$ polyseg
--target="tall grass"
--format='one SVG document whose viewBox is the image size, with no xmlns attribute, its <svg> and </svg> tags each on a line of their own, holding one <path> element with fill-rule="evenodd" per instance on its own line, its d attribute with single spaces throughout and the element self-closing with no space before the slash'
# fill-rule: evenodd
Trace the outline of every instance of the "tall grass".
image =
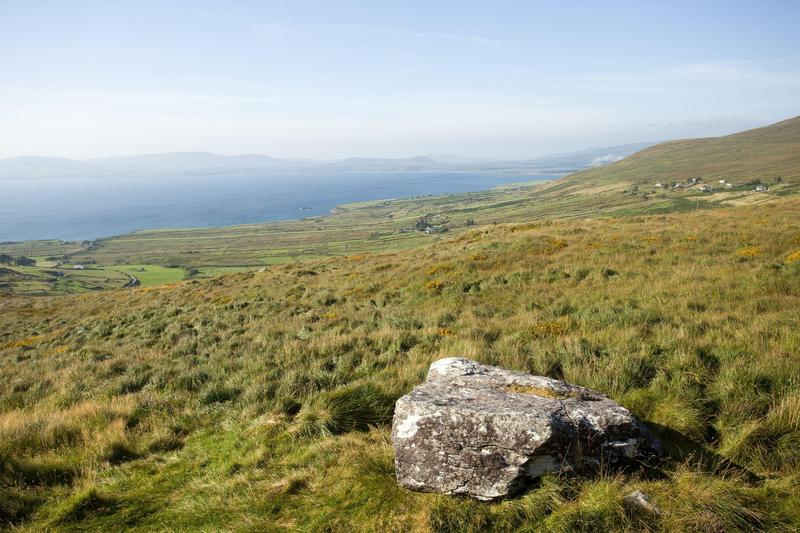
<svg viewBox="0 0 800 533">
<path fill-rule="evenodd" d="M 520 529 L 530 531 L 792 531 L 800 526 L 800 262 L 787 260 L 800 244 L 799 200 L 789 198 L 772 205 L 662 216 L 477 227 L 455 240 L 412 251 L 338 259 L 330 258 L 147 290 L 114 291 L 49 299 L 8 298 L 0 301 L 0 489 L 0 522 L 26 530 L 133 530 L 475 531 Z M 666 444 L 670 457 L 658 469 L 580 477 L 547 477 L 522 497 L 494 504 L 406 491 L 395 483 L 389 431 L 394 401 L 422 380 L 432 360 L 455 354 L 596 388 L 621 402 L 652 426 Z M 622 506 L 622 496 L 635 489 L 645 490 L 663 511 L 659 519 L 632 514 Z M 761 252 L 743 259 L 737 251 L 755 245 Z"/>
</svg>

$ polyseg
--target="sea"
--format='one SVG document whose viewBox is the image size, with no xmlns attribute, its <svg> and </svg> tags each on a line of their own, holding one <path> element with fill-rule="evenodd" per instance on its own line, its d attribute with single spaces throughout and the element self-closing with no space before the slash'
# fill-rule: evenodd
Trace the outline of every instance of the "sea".
<svg viewBox="0 0 800 533">
<path fill-rule="evenodd" d="M 294 172 L 289 173 L 209 175 L 157 178 L 72 178 L 0 181 L 0 242 L 40 239 L 87 240 L 158 228 L 222 226 L 305 218 L 328 214 L 338 205 L 355 202 L 486 190 L 511 183 L 558 178 L 560 174 L 529 175 L 455 172 Z"/>
</svg>

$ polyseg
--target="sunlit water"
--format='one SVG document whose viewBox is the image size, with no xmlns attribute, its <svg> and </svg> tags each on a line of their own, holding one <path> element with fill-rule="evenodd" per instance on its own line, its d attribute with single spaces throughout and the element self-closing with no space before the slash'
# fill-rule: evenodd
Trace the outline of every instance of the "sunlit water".
<svg viewBox="0 0 800 533">
<path fill-rule="evenodd" d="M 257 175 L 209 175 L 185 177 L 120 179 L 72 179 L 0 181 L 0 242 L 51 238 L 67 240 L 91 239 L 153 228 L 218 226 L 302 218 L 326 214 L 337 205 L 350 202 L 485 190 L 499 185 L 535 179 L 554 179 L 555 175 L 528 176 L 474 173 L 413 172 L 325 172 Z"/>
</svg>

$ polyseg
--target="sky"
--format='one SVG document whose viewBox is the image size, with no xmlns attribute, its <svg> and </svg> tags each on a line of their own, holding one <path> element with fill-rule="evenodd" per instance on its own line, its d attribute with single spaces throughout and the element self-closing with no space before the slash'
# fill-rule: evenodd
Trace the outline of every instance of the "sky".
<svg viewBox="0 0 800 533">
<path fill-rule="evenodd" d="M 300 158 L 393 157 L 446 153 L 464 157 L 522 158 L 616 144 L 726 134 L 800 115 L 800 2 L 790 1 L 491 1 L 276 1 L 91 1 L 0 0 L 0 156 L 41 155 L 84 158 L 172 151 L 210 151 L 223 154 L 254 153 Z"/>
</svg>

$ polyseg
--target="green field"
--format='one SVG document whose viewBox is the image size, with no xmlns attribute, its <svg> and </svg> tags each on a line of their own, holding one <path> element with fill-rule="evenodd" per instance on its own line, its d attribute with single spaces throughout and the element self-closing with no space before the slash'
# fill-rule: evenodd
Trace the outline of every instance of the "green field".
<svg viewBox="0 0 800 533">
<path fill-rule="evenodd" d="M 78 270 L 71 268 L 45 266 L 51 262 L 44 262 L 44 266 L 35 266 L 27 267 L 0 265 L 0 294 L 36 295 L 40 296 L 47 295 L 66 294 L 117 288 L 122 286 L 128 281 L 128 277 L 117 271 L 102 269 L 92 269 Z"/>
<path fill-rule="evenodd" d="M 251 267 L 241 267 L 236 266 L 232 267 L 207 267 L 199 268 L 197 273 L 192 276 L 194 278 L 206 278 L 220 275 L 236 273 L 254 269 Z"/>
<path fill-rule="evenodd" d="M 185 272 L 180 268 L 170 268 L 154 265 L 138 264 L 132 265 L 121 265 L 109 267 L 105 270 L 111 270 L 124 273 L 135 277 L 140 282 L 140 286 L 147 286 L 162 285 L 176 282 L 185 279 Z"/>
<path fill-rule="evenodd" d="M 8 242 L 0 243 L 0 253 L 14 256 L 23 255 L 30 257 L 40 257 L 57 256 L 74 253 L 86 249 L 89 243 L 81 241 L 39 240 L 38 240 L 36 241 L 14 242 Z"/>
</svg>

